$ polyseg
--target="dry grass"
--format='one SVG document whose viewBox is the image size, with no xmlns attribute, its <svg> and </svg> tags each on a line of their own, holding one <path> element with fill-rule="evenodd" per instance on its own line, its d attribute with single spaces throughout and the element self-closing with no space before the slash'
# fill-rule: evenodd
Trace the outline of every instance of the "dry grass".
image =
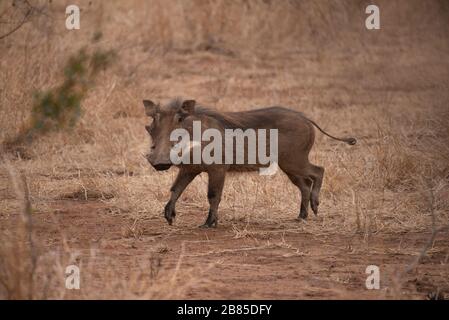
<svg viewBox="0 0 449 320">
<path fill-rule="evenodd" d="M 161 174 L 151 170 L 142 156 L 149 146 L 141 100 L 147 98 L 163 101 L 179 95 L 193 98 L 222 110 L 233 111 L 274 104 L 285 105 L 304 112 L 332 133 L 358 136 L 359 144 L 353 148 L 339 144 L 319 135 L 310 160 L 326 168 L 319 217 L 297 227 L 297 231 L 318 234 L 361 233 L 367 242 L 373 233 L 395 233 L 430 230 L 431 221 L 425 195 L 430 186 L 434 191 L 434 212 L 437 226 L 449 221 L 449 111 L 449 54 L 448 5 L 443 1 L 378 1 L 382 11 L 382 29 L 378 33 L 364 30 L 364 7 L 368 2 L 308 1 L 145 1 L 81 1 L 81 31 L 67 31 L 64 27 L 64 2 L 30 1 L 45 13 L 37 13 L 16 32 L 0 41 L 0 142 L 16 136 L 28 121 L 34 92 L 38 89 L 47 89 L 60 83 L 65 59 L 82 47 L 114 49 L 118 59 L 111 68 L 99 75 L 98 84 L 82 103 L 84 114 L 75 129 L 47 134 L 14 154 L 6 154 L 3 163 L 27 178 L 29 196 L 13 186 L 14 181 L 3 167 L 0 173 L 0 218 L 5 222 L 21 213 L 49 212 L 51 202 L 59 200 L 86 200 L 104 202 L 113 214 L 128 214 L 134 223 L 122 226 L 122 237 L 138 240 L 143 233 L 142 220 L 159 217 L 176 171 Z M 64 298 L 65 290 L 50 296 L 48 290 L 25 287 L 37 283 L 54 286 L 63 278 L 64 266 L 80 257 L 89 262 L 90 277 L 113 280 L 96 296 L 94 288 L 83 298 L 166 298 L 181 297 L 191 285 L 206 285 L 196 275 L 207 271 L 208 265 L 199 271 L 179 265 L 172 274 L 167 271 L 159 275 L 157 258 L 145 256 L 128 269 L 108 267 L 107 259 L 97 259 L 94 248 L 80 252 L 65 246 L 51 253 L 43 243 L 36 243 L 38 261 L 23 263 L 14 259 L 30 259 L 31 242 L 22 238 L 33 231 L 16 234 L 2 227 L 0 279 L 20 279 L 25 282 L 3 285 L 7 290 L 0 293 L 1 298 Z M 251 229 L 253 223 L 280 225 L 298 215 L 299 198 L 296 188 L 281 174 L 271 177 L 247 174 L 228 177 L 221 207 L 221 223 L 233 225 L 234 239 L 270 236 Z M 193 208 L 205 209 L 207 179 L 201 175 L 187 190 L 180 200 L 178 220 L 181 224 L 189 219 L 184 213 Z M 10 2 L 0 2 L 0 11 L 14 23 L 20 13 L 9 7 Z M 153 248 L 156 253 L 165 254 L 167 247 L 160 243 Z M 104 36 L 95 44 L 90 40 L 99 31 Z M 11 225 L 22 230 L 28 223 L 17 221 Z M 0 35 L 7 31 L 9 24 L 0 24 Z M 21 209 L 23 203 L 32 205 L 33 212 Z M 97 273 L 99 263 L 107 272 Z M 37 281 L 38 277 L 48 277 L 47 282 Z M 34 279 L 24 281 L 23 274 Z M 275 243 L 268 246 L 282 246 L 287 244 Z"/>
</svg>

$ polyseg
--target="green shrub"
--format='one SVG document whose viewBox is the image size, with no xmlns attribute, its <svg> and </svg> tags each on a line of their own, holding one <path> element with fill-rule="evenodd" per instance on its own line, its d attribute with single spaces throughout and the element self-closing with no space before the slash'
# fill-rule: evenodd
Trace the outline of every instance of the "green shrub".
<svg viewBox="0 0 449 320">
<path fill-rule="evenodd" d="M 109 65 L 114 55 L 112 51 L 96 51 L 89 56 L 83 48 L 75 55 L 70 57 L 64 69 L 64 82 L 59 86 L 46 91 L 36 93 L 33 106 L 30 133 L 34 134 L 39 133 L 44 133 L 53 130 L 58 130 L 75 125 L 82 114 L 81 102 L 84 99 L 89 88 L 93 87 L 95 78 L 98 73 Z"/>
</svg>

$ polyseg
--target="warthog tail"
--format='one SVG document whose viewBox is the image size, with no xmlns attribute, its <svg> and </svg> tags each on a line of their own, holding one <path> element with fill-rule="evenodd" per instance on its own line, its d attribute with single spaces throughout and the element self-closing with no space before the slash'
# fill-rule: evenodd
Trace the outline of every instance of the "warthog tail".
<svg viewBox="0 0 449 320">
<path fill-rule="evenodd" d="M 333 136 L 326 132 L 316 123 L 312 120 L 306 117 L 305 118 L 324 134 L 329 137 L 336 140 L 344 142 L 350 145 L 354 145 L 358 142 L 357 141 L 355 138 L 351 137 L 344 138 L 340 138 Z"/>
</svg>

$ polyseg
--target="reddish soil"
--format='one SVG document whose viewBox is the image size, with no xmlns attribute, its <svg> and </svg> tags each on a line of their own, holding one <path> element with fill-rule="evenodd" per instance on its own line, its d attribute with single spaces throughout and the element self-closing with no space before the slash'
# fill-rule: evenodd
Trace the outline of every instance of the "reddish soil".
<svg viewBox="0 0 449 320">
<path fill-rule="evenodd" d="M 155 256 L 160 263 L 158 274 L 170 276 L 178 262 L 183 246 L 184 252 L 179 269 L 203 270 L 196 275 L 205 281 L 192 286 L 180 297 L 190 299 L 218 298 L 233 299 L 340 299 L 425 298 L 448 297 L 449 288 L 448 251 L 431 249 L 414 271 L 403 276 L 399 290 L 397 274 L 413 261 L 428 240 L 430 234 L 420 233 L 389 234 L 385 233 L 372 235 L 366 240 L 363 235 L 356 234 L 349 236 L 338 234 L 314 235 L 295 230 L 300 222 L 293 219 L 280 225 L 252 224 L 247 226 L 248 234 L 238 238 L 231 224 L 224 221 L 215 229 L 201 229 L 197 227 L 205 218 L 205 212 L 183 212 L 173 226 L 168 226 L 162 216 L 139 221 L 138 228 L 124 230 L 123 226 L 133 226 L 133 220 L 127 215 L 109 213 L 106 205 L 97 201 L 82 201 L 62 200 L 48 203 L 56 214 L 57 221 L 47 213 L 35 213 L 36 236 L 45 242 L 48 249 L 57 246 L 63 233 L 70 247 L 84 252 L 93 247 L 98 249 L 98 255 L 111 258 L 119 273 L 133 271 L 135 258 Z M 365 286 L 365 268 L 372 264 L 380 266 L 381 290 L 367 290 Z M 449 248 L 449 239 L 440 235 L 436 241 L 439 248 Z M 319 218 L 311 218 L 308 223 L 317 223 Z M 77 293 L 70 293 L 70 297 L 76 298 Z M 58 220 L 63 230 L 57 229 Z M 243 222 L 239 229 L 245 229 Z"/>
</svg>

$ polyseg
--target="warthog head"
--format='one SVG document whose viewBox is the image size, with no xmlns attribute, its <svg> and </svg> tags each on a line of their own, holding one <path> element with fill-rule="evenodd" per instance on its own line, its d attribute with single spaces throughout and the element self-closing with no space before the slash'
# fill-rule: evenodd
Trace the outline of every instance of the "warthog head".
<svg viewBox="0 0 449 320">
<path fill-rule="evenodd" d="M 145 156 L 149 162 L 156 170 L 161 171 L 169 169 L 173 164 L 170 159 L 170 152 L 177 141 L 170 141 L 170 136 L 173 131 L 177 129 L 186 129 L 187 131 L 191 131 L 191 126 L 194 116 L 196 102 L 193 100 L 177 101 L 166 106 L 162 106 L 149 100 L 143 100 L 146 115 L 153 119 L 151 125 L 144 126 L 150 135 L 152 140 L 151 151 Z"/>
</svg>

